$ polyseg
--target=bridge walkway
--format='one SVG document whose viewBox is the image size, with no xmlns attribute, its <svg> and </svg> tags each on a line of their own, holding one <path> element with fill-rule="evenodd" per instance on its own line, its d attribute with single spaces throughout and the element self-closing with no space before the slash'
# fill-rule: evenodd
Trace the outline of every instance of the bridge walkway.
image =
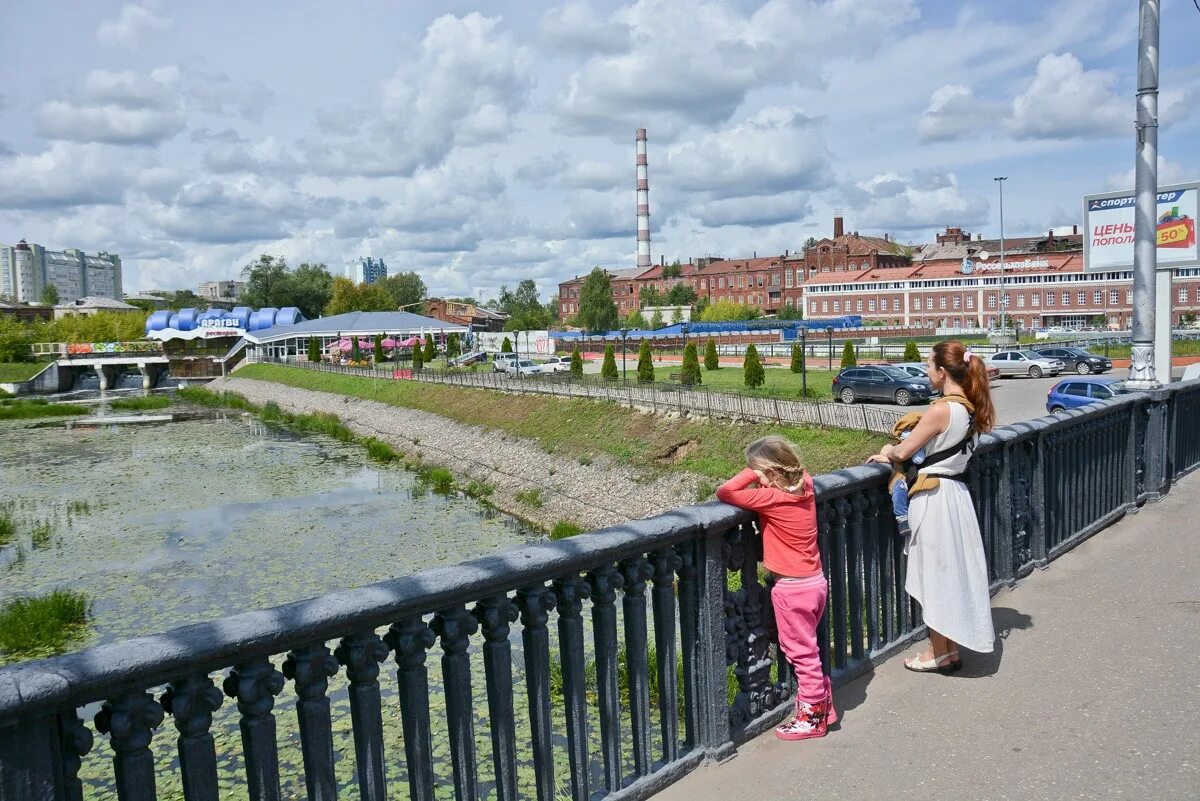
<svg viewBox="0 0 1200 801">
<path fill-rule="evenodd" d="M 743 745 L 736 759 L 699 769 L 656 796 L 663 801 L 814 799 L 1109 799 L 1113 798 L 1192 799 L 1200 797 L 1200 532 L 1200 473 L 1182 479 L 1169 496 L 1112 526 L 992 600 L 999 642 L 993 655 L 966 654 L 963 671 L 950 677 L 906 672 L 898 655 L 835 694 L 844 720 L 823 740 L 780 742 L 771 733 Z"/>
</svg>

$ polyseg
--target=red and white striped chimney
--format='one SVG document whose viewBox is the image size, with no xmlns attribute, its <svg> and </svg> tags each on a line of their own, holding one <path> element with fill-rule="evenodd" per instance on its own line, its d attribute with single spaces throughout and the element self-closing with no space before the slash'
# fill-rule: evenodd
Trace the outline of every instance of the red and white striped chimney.
<svg viewBox="0 0 1200 801">
<path fill-rule="evenodd" d="M 651 265 L 650 244 L 650 228 L 648 194 L 647 153 L 647 129 L 637 129 L 635 137 L 636 151 L 636 192 L 637 214 L 637 265 L 639 269 L 649 269 Z"/>
</svg>

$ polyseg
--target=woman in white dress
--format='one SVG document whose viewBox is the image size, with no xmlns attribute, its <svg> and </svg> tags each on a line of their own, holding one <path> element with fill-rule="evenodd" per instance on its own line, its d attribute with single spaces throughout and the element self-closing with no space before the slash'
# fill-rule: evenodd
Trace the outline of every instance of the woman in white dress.
<svg viewBox="0 0 1200 801">
<path fill-rule="evenodd" d="M 988 576 L 981 534 L 964 474 L 978 435 L 989 430 L 995 422 L 986 366 L 959 342 L 949 341 L 936 344 L 927 364 L 933 387 L 942 391 L 942 398 L 931 405 L 911 434 L 897 445 L 887 445 L 869 461 L 905 464 L 922 448 L 927 456 L 910 484 L 908 562 L 905 589 L 921 606 L 930 641 L 928 650 L 905 661 L 905 667 L 913 671 L 947 673 L 960 669 L 959 644 L 975 652 L 992 652 L 995 635 L 991 616 Z"/>
</svg>

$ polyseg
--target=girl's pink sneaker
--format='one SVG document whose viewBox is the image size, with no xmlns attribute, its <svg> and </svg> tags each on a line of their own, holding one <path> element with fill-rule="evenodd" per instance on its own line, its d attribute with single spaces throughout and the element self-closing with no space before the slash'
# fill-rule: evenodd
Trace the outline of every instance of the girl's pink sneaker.
<svg viewBox="0 0 1200 801">
<path fill-rule="evenodd" d="M 784 740 L 799 740 L 826 736 L 827 731 L 829 704 L 828 700 L 815 703 L 810 703 L 797 700 L 797 716 L 788 723 L 778 727 L 775 731 L 777 738 Z"/>
</svg>

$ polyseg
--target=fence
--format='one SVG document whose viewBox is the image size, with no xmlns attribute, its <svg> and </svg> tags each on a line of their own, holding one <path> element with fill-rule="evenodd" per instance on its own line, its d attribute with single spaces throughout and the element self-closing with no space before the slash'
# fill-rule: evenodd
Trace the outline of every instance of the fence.
<svg viewBox="0 0 1200 801">
<path fill-rule="evenodd" d="M 787 714 L 794 687 L 777 649 L 769 579 L 760 579 L 761 544 L 749 514 L 712 502 L 558 542 L 540 544 L 459 565 L 0 670 L 0 798 L 81 799 L 85 791 L 126 801 L 154 799 L 156 782 L 178 781 L 187 801 L 214 800 L 236 786 L 254 800 L 299 796 L 326 800 L 358 790 L 363 799 L 402 797 L 471 799 L 494 792 L 498 801 L 646 797 L 706 760 L 723 758 Z M 984 437 L 968 471 L 994 590 L 1013 582 L 1137 507 L 1168 492 L 1176 478 L 1200 465 L 1200 383 L 1189 383 L 1003 429 Z M 816 477 L 819 542 L 830 585 L 830 603 L 819 635 L 823 659 L 837 685 L 854 678 L 924 633 L 920 613 L 903 592 L 906 560 L 892 520 L 884 467 L 866 465 Z M 278 737 L 276 708 L 286 701 L 299 723 L 298 741 Z M 396 683 L 380 680 L 383 661 L 395 659 Z M 174 745 L 159 729 L 168 715 L 179 733 Z M 440 672 L 432 677 L 426 661 L 440 650 Z"/>
<path fill-rule="evenodd" d="M 424 370 L 405 374 L 405 378 L 429 383 L 562 397 L 613 401 L 630 408 L 646 409 L 656 413 L 672 413 L 791 425 L 811 425 L 862 430 L 889 434 L 902 413 L 866 405 L 806 402 L 738 393 L 717 392 L 704 389 L 658 383 L 609 383 L 594 379 L 577 379 L 567 374 L 513 376 L 503 373 Z M 259 357 L 255 361 L 285 364 L 306 369 L 350 375 L 391 379 L 392 375 L 373 368 L 355 368 L 318 362 L 273 360 Z"/>
<path fill-rule="evenodd" d="M 163 343 L 155 341 L 131 341 L 127 342 L 83 343 L 48 342 L 31 344 L 31 351 L 35 357 L 56 359 L 77 356 L 86 356 L 90 358 L 108 356 L 124 356 L 132 354 L 161 355 L 163 351 Z"/>
</svg>

